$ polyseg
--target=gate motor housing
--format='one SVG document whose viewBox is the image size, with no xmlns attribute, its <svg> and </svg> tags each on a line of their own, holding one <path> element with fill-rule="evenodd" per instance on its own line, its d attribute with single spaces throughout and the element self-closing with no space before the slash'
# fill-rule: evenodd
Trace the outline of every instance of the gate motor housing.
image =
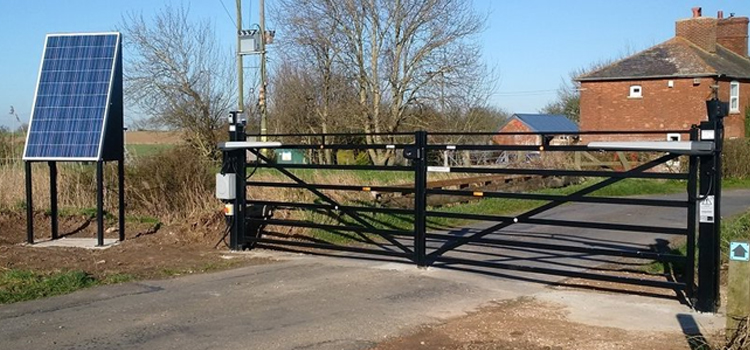
<svg viewBox="0 0 750 350">
<path fill-rule="evenodd" d="M 218 173 L 216 175 L 216 198 L 222 200 L 232 200 L 236 198 L 236 175 L 233 173 L 228 173 L 224 174 Z"/>
</svg>

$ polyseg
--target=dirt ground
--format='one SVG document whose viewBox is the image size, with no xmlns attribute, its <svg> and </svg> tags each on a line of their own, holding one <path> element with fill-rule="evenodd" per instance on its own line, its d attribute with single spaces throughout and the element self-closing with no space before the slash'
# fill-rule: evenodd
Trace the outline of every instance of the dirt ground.
<svg viewBox="0 0 750 350">
<path fill-rule="evenodd" d="M 425 327 L 411 334 L 385 341 L 371 350 L 429 349 L 434 350 L 545 350 L 571 349 L 590 350 L 613 349 L 655 349 L 664 350 L 701 349 L 700 344 L 706 340 L 699 336 L 690 337 L 677 333 L 637 332 L 608 327 L 606 325 L 594 326 L 579 324 L 566 319 L 566 313 L 561 306 L 537 301 L 531 298 L 522 298 L 514 300 L 503 301 L 466 316 L 453 319 L 436 326 Z"/>
<path fill-rule="evenodd" d="M 57 247 L 47 248 L 30 247 L 23 244 L 26 239 L 25 216 L 19 213 L 1 213 L 0 218 L 0 271 L 4 269 L 26 269 L 43 272 L 70 270 L 82 270 L 98 278 L 124 274 L 136 278 L 158 278 L 267 262 L 261 259 L 250 259 L 241 255 L 230 255 L 220 242 L 219 249 L 214 247 L 221 237 L 223 227 L 218 223 L 211 224 L 195 222 L 186 224 L 181 227 L 164 227 L 156 223 L 128 223 L 126 227 L 126 240 L 113 247 L 102 250 Z M 96 221 L 83 215 L 73 215 L 59 218 L 59 231 L 61 236 L 79 238 L 96 237 Z M 35 238 L 37 242 L 49 239 L 50 218 L 39 212 L 35 218 Z M 114 239 L 118 235 L 112 224 L 105 226 L 108 232 L 105 237 Z"/>
</svg>

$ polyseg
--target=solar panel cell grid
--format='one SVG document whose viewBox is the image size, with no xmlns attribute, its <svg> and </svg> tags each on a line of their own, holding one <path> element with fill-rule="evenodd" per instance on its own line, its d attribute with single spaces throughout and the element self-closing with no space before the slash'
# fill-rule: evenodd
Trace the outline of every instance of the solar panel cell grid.
<svg viewBox="0 0 750 350">
<path fill-rule="evenodd" d="M 63 158 L 96 160 L 100 155 L 100 143 L 105 120 L 118 44 L 119 34 L 52 35 L 48 36 L 38 82 L 35 102 L 30 125 L 25 154 L 25 159 L 55 160 Z"/>
</svg>

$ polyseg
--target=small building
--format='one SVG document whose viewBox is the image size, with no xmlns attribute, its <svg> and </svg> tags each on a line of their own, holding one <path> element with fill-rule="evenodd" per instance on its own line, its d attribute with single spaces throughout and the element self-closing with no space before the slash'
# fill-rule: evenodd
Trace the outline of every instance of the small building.
<svg viewBox="0 0 750 350">
<path fill-rule="evenodd" d="M 577 78 L 581 84 L 580 101 L 580 126 L 582 131 L 615 130 L 639 131 L 644 130 L 687 130 L 694 124 L 707 120 L 706 102 L 718 92 L 718 99 L 730 103 L 729 114 L 725 121 L 725 138 L 745 137 L 745 114 L 750 105 L 750 59 L 748 55 L 748 18 L 731 16 L 725 18 L 720 10 L 715 18 L 702 16 L 702 8 L 693 8 L 693 17 L 677 21 L 675 25 L 675 36 L 664 42 Z M 584 141 L 618 138 L 617 136 L 584 136 Z M 666 135 L 669 140 L 684 138 L 687 134 Z M 654 136 L 642 135 L 641 139 L 658 137 L 663 140 L 665 135 Z"/>
<path fill-rule="evenodd" d="M 504 145 L 541 145 L 543 135 L 548 138 L 549 144 L 557 145 L 574 143 L 577 139 L 577 135 L 565 135 L 565 133 L 578 132 L 578 125 L 563 115 L 547 114 L 513 114 L 498 131 L 498 133 L 531 132 L 539 134 L 537 135 L 496 135 L 492 138 L 494 143 Z"/>
</svg>

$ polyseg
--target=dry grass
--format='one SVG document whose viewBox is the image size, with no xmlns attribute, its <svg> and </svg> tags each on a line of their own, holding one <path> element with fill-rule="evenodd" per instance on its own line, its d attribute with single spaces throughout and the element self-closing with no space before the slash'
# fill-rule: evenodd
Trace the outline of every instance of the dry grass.
<svg viewBox="0 0 750 350">
<path fill-rule="evenodd" d="M 726 178 L 734 178 L 741 179 L 750 178 L 750 139 L 735 139 L 733 140 L 725 140 L 723 151 L 723 176 Z"/>
</svg>

